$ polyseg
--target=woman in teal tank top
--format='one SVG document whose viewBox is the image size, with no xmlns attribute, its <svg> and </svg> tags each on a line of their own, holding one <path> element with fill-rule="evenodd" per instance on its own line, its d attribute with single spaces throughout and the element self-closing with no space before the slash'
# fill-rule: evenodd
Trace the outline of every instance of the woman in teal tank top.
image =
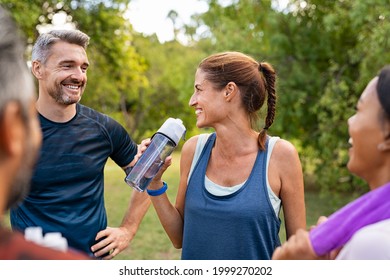
<svg viewBox="0 0 390 280">
<path fill-rule="evenodd" d="M 148 192 L 162 224 L 174 246 L 182 249 L 182 259 L 270 259 L 273 251 L 280 243 L 278 235 L 280 226 L 279 213 L 275 213 L 270 197 L 280 200 L 284 214 L 287 239 L 298 229 L 306 227 L 306 221 L 302 170 L 298 154 L 294 146 L 288 141 L 280 139 L 275 143 L 272 153 L 267 161 L 268 145 L 268 130 L 274 121 L 276 102 L 275 80 L 277 76 L 272 66 L 266 62 L 259 62 L 247 55 L 237 52 L 226 52 L 212 55 L 201 61 L 195 74 L 194 92 L 188 104 L 195 110 L 197 128 L 213 128 L 214 132 L 207 141 L 190 175 L 190 170 L 199 136 L 192 137 L 185 143 L 182 150 L 180 168 L 180 181 L 175 206 L 170 202 L 165 192 L 166 184 L 161 181 L 162 174 L 171 163 L 171 158 L 167 158 L 163 168 L 149 185 Z M 267 112 L 262 129 L 255 128 L 255 124 L 259 122 L 259 111 L 266 101 Z"/>
</svg>

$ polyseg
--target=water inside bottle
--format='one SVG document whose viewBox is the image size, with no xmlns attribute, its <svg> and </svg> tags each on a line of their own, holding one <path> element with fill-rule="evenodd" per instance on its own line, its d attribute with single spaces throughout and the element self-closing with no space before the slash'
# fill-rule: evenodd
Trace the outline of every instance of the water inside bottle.
<svg viewBox="0 0 390 280">
<path fill-rule="evenodd" d="M 133 187 L 140 191 L 144 191 L 147 186 L 148 186 L 150 182 L 159 170 L 163 163 L 163 161 L 161 160 L 157 160 L 151 164 L 150 168 L 146 171 L 142 177 L 138 177 L 138 181 L 137 179 L 135 180 L 130 178 L 126 178 L 126 182 Z M 138 167 L 135 168 L 141 170 L 144 168 L 138 166 Z M 135 173 L 138 170 L 134 170 Z"/>
<path fill-rule="evenodd" d="M 145 173 L 144 177 L 148 179 L 153 178 L 157 172 L 158 172 L 160 168 L 163 163 L 164 162 L 160 159 L 156 159 L 155 162 L 152 163 L 150 167 Z"/>
<path fill-rule="evenodd" d="M 169 156 L 175 147 L 173 143 L 164 136 L 156 135 L 156 138 L 152 141 L 150 145 L 146 150 L 137 163 L 132 169 L 125 179 L 126 183 L 132 187 L 140 191 L 144 191 L 163 164 L 167 156 Z"/>
</svg>

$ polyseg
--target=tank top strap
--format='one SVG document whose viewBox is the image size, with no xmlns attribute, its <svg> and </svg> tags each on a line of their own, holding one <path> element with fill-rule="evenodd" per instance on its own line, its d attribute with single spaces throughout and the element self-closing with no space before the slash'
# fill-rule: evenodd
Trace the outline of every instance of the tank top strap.
<svg viewBox="0 0 390 280">
<path fill-rule="evenodd" d="M 211 133 L 207 134 L 206 133 L 198 135 L 198 139 L 194 154 L 190 169 L 190 170 L 187 182 L 187 184 L 189 180 L 198 161 L 211 135 L 214 134 L 215 136 L 215 133 Z"/>
</svg>

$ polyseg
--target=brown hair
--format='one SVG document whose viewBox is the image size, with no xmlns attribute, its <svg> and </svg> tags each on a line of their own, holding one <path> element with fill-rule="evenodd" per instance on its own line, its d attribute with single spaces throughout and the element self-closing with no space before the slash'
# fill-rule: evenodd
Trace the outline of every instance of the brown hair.
<svg viewBox="0 0 390 280">
<path fill-rule="evenodd" d="M 249 56 L 239 52 L 226 52 L 214 54 L 202 60 L 198 67 L 200 69 L 206 73 L 206 79 L 213 83 L 216 90 L 222 90 L 229 82 L 233 82 L 239 87 L 242 98 L 242 102 L 247 111 L 251 121 L 252 129 L 259 118 L 257 113 L 262 107 L 267 97 L 267 114 L 265 120 L 265 124 L 258 137 L 258 143 L 261 150 L 265 150 L 265 144 L 267 131 L 274 121 L 276 106 L 276 92 L 275 88 L 276 78 L 276 73 L 271 64 L 264 62 L 258 62 Z"/>
</svg>

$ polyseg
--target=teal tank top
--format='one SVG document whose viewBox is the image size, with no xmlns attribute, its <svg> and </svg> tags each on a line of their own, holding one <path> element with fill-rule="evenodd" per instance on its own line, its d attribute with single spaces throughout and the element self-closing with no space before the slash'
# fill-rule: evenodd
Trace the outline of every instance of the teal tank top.
<svg viewBox="0 0 390 280">
<path fill-rule="evenodd" d="M 206 171 L 212 148 L 215 142 L 216 136 L 214 132 L 207 141 L 188 183 L 185 202 L 182 256 L 182 260 L 252 260 L 261 259 L 266 260 L 271 259 L 274 249 L 281 244 L 278 234 L 280 229 L 280 219 L 276 216 L 268 195 L 266 183 L 266 163 L 268 140 L 265 151 L 259 151 L 256 160 L 249 177 L 244 185 L 237 192 L 224 196 L 215 196 L 207 191 L 204 184 Z"/>
</svg>

